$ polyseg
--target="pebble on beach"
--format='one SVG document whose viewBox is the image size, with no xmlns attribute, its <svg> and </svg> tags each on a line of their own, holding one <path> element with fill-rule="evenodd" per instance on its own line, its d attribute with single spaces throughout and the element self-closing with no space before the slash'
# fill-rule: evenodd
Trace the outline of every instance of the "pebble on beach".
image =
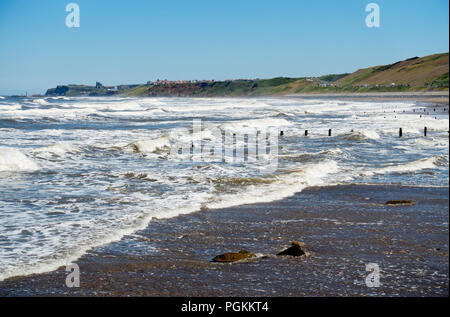
<svg viewBox="0 0 450 317">
<path fill-rule="evenodd" d="M 390 200 L 385 203 L 387 205 L 393 206 L 391 205 L 406 205 L 410 206 L 415 205 L 415 202 L 411 200 Z"/>
<path fill-rule="evenodd" d="M 219 255 L 213 258 L 212 262 L 216 262 L 227 263 L 234 262 L 242 260 L 256 257 L 257 256 L 253 253 L 245 250 L 242 250 L 238 252 L 231 252 Z"/>
<path fill-rule="evenodd" d="M 306 255 L 306 253 L 304 249 L 303 248 L 307 245 L 303 242 L 299 242 L 295 241 L 291 243 L 292 246 L 285 250 L 277 254 L 279 256 L 299 256 Z"/>
</svg>

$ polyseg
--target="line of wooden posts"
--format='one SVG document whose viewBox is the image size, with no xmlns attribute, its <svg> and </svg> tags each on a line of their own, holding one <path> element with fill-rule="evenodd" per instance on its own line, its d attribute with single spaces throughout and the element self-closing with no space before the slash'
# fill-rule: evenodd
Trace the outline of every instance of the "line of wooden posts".
<svg viewBox="0 0 450 317">
<path fill-rule="evenodd" d="M 403 129 L 401 128 L 399 128 L 399 137 L 402 137 L 403 135 Z M 428 130 L 426 126 L 425 125 L 423 132 L 424 130 L 424 135 L 426 138 Z M 328 136 L 332 136 L 332 129 L 329 129 L 328 132 Z M 306 129 L 304 135 L 307 136 L 308 136 L 309 131 L 307 130 Z M 282 130 L 280 134 L 282 137 L 284 134 L 284 133 Z"/>
<path fill-rule="evenodd" d="M 403 132 L 402 128 L 399 128 L 399 137 L 401 138 L 403 136 Z M 424 135 L 426 138 L 427 134 L 427 128 L 425 125 L 423 132 L 424 130 Z"/>
</svg>

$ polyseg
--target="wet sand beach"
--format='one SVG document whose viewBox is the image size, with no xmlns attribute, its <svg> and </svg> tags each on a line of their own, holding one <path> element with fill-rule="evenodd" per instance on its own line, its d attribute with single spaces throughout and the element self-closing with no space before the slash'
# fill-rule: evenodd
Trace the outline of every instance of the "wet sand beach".
<svg viewBox="0 0 450 317">
<path fill-rule="evenodd" d="M 392 185 L 353 185 L 311 187 L 284 200 L 213 210 L 205 210 L 168 219 L 153 219 L 147 228 L 125 237 L 117 242 L 93 249 L 76 261 L 80 268 L 80 288 L 68 288 L 65 284 L 67 273 L 64 267 L 49 273 L 10 278 L 0 283 L 0 296 L 448 296 L 449 267 L 448 198 L 448 187 L 411 187 Z M 229 264 L 212 263 L 210 259 L 219 254 L 243 249 L 266 255 L 249 261 Z M 305 257 L 278 257 L 274 255 L 289 246 L 291 241 L 301 241 L 306 243 L 309 255 Z M 380 287 L 366 287 L 365 278 L 369 273 L 365 270 L 367 263 L 376 263 L 380 269 Z M 393 199 L 406 199 L 416 201 L 414 206 L 386 206 L 385 202 Z"/>
</svg>

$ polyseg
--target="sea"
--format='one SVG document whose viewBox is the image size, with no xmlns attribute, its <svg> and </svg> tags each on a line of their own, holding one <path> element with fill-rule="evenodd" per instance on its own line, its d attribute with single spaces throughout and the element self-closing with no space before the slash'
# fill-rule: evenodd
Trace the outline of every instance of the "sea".
<svg viewBox="0 0 450 317">
<path fill-rule="evenodd" d="M 186 98 L 62 97 L 0 97 L 0 279 L 50 271 L 76 260 L 92 248 L 113 242 L 146 227 L 154 219 L 164 219 L 198 211 L 262 202 L 273 202 L 293 195 L 309 187 L 345 184 L 396 184 L 425 187 L 449 187 L 449 124 L 448 107 L 404 101 L 388 102 L 289 97 L 233 98 Z"/>
</svg>

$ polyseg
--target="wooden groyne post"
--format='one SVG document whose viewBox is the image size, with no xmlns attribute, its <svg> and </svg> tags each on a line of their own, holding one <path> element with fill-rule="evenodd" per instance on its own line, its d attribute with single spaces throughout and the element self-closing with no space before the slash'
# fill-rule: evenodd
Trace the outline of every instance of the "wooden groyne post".
<svg viewBox="0 0 450 317">
<path fill-rule="evenodd" d="M 423 133 L 424 137 L 427 137 L 428 133 L 428 128 L 426 125 L 423 129 Z M 403 128 L 399 128 L 399 133 L 398 131 L 399 138 L 402 138 L 403 136 Z M 328 136 L 331 137 L 332 135 L 332 129 L 328 129 Z M 305 137 L 309 135 L 309 130 L 305 130 L 304 133 L 304 135 Z M 280 136 L 283 136 L 284 134 L 283 130 L 282 132 L 281 130 Z M 353 132 L 353 129 L 350 131 Z M 450 134 L 448 131 L 449 135 L 450 137 Z"/>
</svg>

